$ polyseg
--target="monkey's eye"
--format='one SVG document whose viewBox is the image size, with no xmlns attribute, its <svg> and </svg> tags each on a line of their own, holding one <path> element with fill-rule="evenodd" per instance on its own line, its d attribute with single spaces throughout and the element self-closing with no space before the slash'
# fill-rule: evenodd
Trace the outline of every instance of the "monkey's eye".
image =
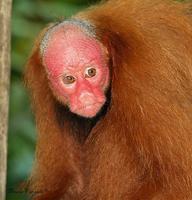
<svg viewBox="0 0 192 200">
<path fill-rule="evenodd" d="M 94 77 L 96 74 L 96 69 L 92 67 L 88 68 L 87 68 L 85 72 L 85 77 L 88 78 Z"/>
<path fill-rule="evenodd" d="M 71 84 L 75 82 L 75 77 L 74 77 L 71 75 L 67 75 L 63 77 L 63 80 L 64 84 Z"/>
</svg>

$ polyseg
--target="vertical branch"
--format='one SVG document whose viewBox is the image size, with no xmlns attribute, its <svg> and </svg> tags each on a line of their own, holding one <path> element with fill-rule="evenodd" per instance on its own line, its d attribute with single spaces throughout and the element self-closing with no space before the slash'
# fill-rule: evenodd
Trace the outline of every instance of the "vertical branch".
<svg viewBox="0 0 192 200">
<path fill-rule="evenodd" d="M 8 118 L 8 114 L 9 92 L 9 88 L 10 66 L 10 27 L 11 5 L 11 0 L 0 0 L 0 199 L 3 200 L 5 199 L 6 178 L 7 152 L 7 136 Z"/>
</svg>

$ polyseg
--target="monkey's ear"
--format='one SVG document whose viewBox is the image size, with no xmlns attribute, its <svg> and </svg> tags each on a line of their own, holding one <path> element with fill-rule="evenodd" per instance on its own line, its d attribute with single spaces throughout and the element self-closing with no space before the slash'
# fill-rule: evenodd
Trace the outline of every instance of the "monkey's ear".
<svg viewBox="0 0 192 200">
<path fill-rule="evenodd" d="M 34 44 L 31 54 L 28 59 L 25 67 L 24 74 L 24 80 L 26 87 L 30 89 L 32 94 L 37 88 L 37 91 L 40 84 L 40 82 L 45 83 L 46 79 L 46 76 L 44 72 L 45 70 L 42 64 L 42 59 L 40 53 L 40 45 L 44 36 L 51 26 L 55 25 L 53 24 L 48 24 L 50 25 L 41 31 Z"/>
<path fill-rule="evenodd" d="M 116 68 L 117 68 L 117 65 L 120 66 L 122 65 L 122 61 L 125 54 L 125 42 L 123 40 L 117 33 L 106 30 L 101 31 L 103 32 L 101 37 L 101 41 L 106 48 L 107 54 L 109 59 L 110 67 L 112 71 Z"/>
<path fill-rule="evenodd" d="M 31 99 L 32 103 L 32 107 L 34 111 L 37 111 L 39 109 L 41 110 L 42 105 L 46 104 L 45 100 L 46 101 L 50 101 L 51 97 L 51 92 L 48 84 L 48 80 L 46 75 L 44 66 L 42 64 L 42 59 L 40 53 L 40 47 L 39 47 L 41 40 L 42 36 L 41 38 L 42 32 L 40 36 L 36 41 L 31 54 L 29 57 L 25 67 L 24 74 L 24 83 L 30 94 Z"/>
</svg>

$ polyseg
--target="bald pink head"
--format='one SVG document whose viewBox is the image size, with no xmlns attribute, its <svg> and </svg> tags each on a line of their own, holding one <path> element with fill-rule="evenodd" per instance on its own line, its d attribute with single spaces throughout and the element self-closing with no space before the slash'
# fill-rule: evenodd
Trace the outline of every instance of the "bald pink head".
<svg viewBox="0 0 192 200">
<path fill-rule="evenodd" d="M 42 44 L 42 53 L 43 63 L 46 69 L 52 90 L 57 97 L 65 104 L 67 104 L 72 112 L 84 117 L 94 117 L 99 111 L 105 102 L 106 101 L 105 90 L 109 84 L 109 70 L 107 64 L 107 58 L 106 51 L 102 44 L 93 36 L 79 26 L 72 24 L 63 24 L 56 27 L 46 36 L 46 40 Z"/>
</svg>

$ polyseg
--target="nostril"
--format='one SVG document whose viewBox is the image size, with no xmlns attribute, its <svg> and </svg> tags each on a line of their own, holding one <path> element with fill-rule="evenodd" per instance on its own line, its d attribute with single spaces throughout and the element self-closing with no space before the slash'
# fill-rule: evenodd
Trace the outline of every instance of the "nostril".
<svg viewBox="0 0 192 200">
<path fill-rule="evenodd" d="M 85 105 L 89 105 L 95 103 L 95 96 L 93 94 L 89 93 L 85 92 L 87 93 L 82 93 L 79 98 L 80 102 Z"/>
</svg>

